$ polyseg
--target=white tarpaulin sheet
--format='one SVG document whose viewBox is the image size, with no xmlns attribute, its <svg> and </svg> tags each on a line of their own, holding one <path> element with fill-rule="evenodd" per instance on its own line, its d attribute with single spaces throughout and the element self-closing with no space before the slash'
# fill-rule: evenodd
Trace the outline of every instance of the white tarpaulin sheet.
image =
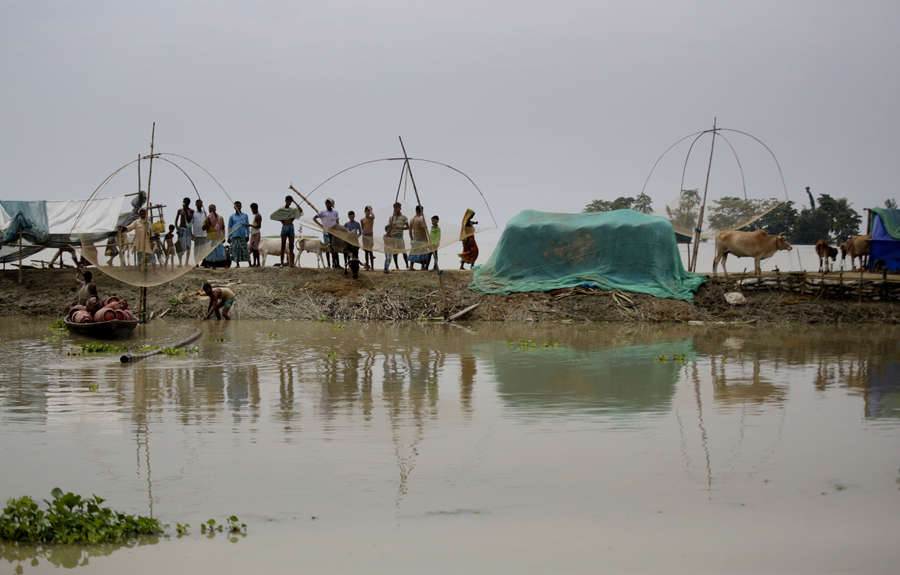
<svg viewBox="0 0 900 575">
<path fill-rule="evenodd" d="M 80 234 L 109 233 L 115 231 L 123 210 L 124 196 L 98 199 L 92 200 L 85 210 L 86 200 L 58 201 L 47 201 L 46 205 L 49 233 L 54 235 L 59 234 Z M 125 211 L 130 211 L 130 204 Z"/>
</svg>

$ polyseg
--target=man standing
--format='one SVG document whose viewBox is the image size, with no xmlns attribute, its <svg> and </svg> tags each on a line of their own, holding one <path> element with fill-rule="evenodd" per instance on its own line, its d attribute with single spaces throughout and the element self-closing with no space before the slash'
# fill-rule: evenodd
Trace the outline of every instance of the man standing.
<svg viewBox="0 0 900 575">
<path fill-rule="evenodd" d="M 323 228 L 323 242 L 326 246 L 326 253 L 327 263 L 329 267 L 339 268 L 338 254 L 332 249 L 331 240 L 331 235 L 328 230 L 339 225 L 339 216 L 338 212 L 334 210 L 334 201 L 331 197 L 325 200 L 326 209 L 313 216 L 313 220 Z M 332 263 L 332 255 L 334 260 Z"/>
<path fill-rule="evenodd" d="M 184 255 L 184 264 L 187 265 L 189 260 L 194 210 L 190 208 L 190 198 L 184 198 L 182 208 L 177 211 L 176 218 L 176 222 L 178 241 L 177 239 L 176 250 L 179 266 L 182 266 L 182 258 Z"/>
<path fill-rule="evenodd" d="M 294 242 L 295 234 L 293 221 L 302 217 L 303 211 L 301 207 L 291 195 L 285 196 L 285 204 L 283 209 L 276 210 L 276 214 L 282 212 L 285 214 L 284 219 L 279 219 L 282 225 L 280 236 L 281 242 L 280 263 L 281 267 L 285 267 L 285 259 L 286 251 L 289 252 L 288 266 L 293 268 L 295 264 L 294 249 Z M 297 208 L 292 208 L 292 203 Z"/>
<path fill-rule="evenodd" d="M 410 265 L 413 270 L 416 263 L 420 263 L 422 271 L 427 270 L 428 258 L 428 240 L 429 240 L 427 223 L 424 214 L 423 206 L 417 205 L 415 209 L 415 215 L 411 221 L 409 230 L 411 242 L 411 252 L 409 256 Z"/>
<path fill-rule="evenodd" d="M 393 206 L 393 213 L 389 220 L 389 235 L 392 241 L 394 252 L 393 257 L 395 268 L 399 268 L 398 263 L 397 252 L 402 252 L 407 269 L 409 269 L 409 260 L 405 250 L 405 242 L 403 236 L 403 232 L 410 229 L 407 217 L 401 213 L 401 203 L 395 202 Z"/>
<path fill-rule="evenodd" d="M 375 264 L 373 252 L 372 251 L 374 243 L 374 222 L 375 218 L 371 205 L 365 206 L 365 215 L 361 222 L 362 240 L 362 244 L 364 251 L 365 262 L 364 263 L 366 270 L 373 270 Z"/>
<path fill-rule="evenodd" d="M 360 223 L 355 220 L 355 212 L 352 210 L 348 212 L 348 221 L 344 223 L 344 228 L 352 235 L 353 242 L 346 241 L 345 262 L 345 266 L 350 266 L 352 260 L 356 260 L 354 278 L 358 277 L 357 276 L 359 266 L 358 257 L 359 248 L 358 245 L 361 234 L 361 228 Z M 334 257 L 339 257 L 336 253 Z"/>
<path fill-rule="evenodd" d="M 249 254 L 247 244 L 249 237 L 249 220 L 247 214 L 242 213 L 242 205 L 240 201 L 235 201 L 234 206 L 235 212 L 229 217 L 228 224 L 229 240 L 232 259 L 238 268 L 240 267 L 240 262 L 245 261 L 250 262 Z"/>
<path fill-rule="evenodd" d="M 198 267 L 205 255 L 207 243 L 206 234 L 203 225 L 207 217 L 207 214 L 203 207 L 203 201 L 198 198 L 195 202 L 195 212 L 191 224 L 191 230 L 194 247 L 194 255 L 195 263 Z"/>
<path fill-rule="evenodd" d="M 259 246 L 261 238 L 261 229 L 262 217 L 258 210 L 258 203 L 251 203 L 250 207 L 253 215 L 253 220 L 250 225 L 251 231 L 250 236 L 249 249 L 251 256 L 251 267 L 260 267 L 260 259 Z"/>
</svg>

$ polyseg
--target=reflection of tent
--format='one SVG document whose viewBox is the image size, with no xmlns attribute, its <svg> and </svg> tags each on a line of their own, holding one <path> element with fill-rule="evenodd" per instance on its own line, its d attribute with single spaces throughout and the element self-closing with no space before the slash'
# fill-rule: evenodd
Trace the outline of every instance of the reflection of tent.
<svg viewBox="0 0 900 575">
<path fill-rule="evenodd" d="M 694 292 L 706 278 L 684 271 L 671 223 L 667 219 L 630 210 L 576 214 L 560 214 L 526 210 L 516 215 L 507 225 L 490 259 L 475 275 L 471 286 L 474 290 L 490 293 L 542 291 L 583 285 L 645 293 L 659 297 L 692 301 Z"/>
<path fill-rule="evenodd" d="M 874 366 L 870 373 L 866 390 L 866 416 L 870 418 L 895 417 L 900 417 L 900 362 L 887 362 L 879 368 Z"/>
<path fill-rule="evenodd" d="M 124 225 L 134 217 L 134 205 L 129 205 L 124 195 L 110 198 L 91 201 L 87 209 L 84 200 L 66 201 L 22 201 L 0 200 L 0 244 L 17 244 L 21 231 L 23 242 L 23 258 L 33 255 L 45 247 L 60 247 L 66 245 L 80 245 L 82 235 L 90 241 L 98 241 L 114 233 L 117 225 Z M 18 258 L 18 246 L 4 245 L 0 247 L 0 262 L 9 262 Z M 144 202 L 142 197 L 135 197 L 136 201 Z"/>
<path fill-rule="evenodd" d="M 670 360 L 673 354 L 692 355 L 691 341 L 686 339 L 675 342 L 632 346 L 589 351 L 562 347 L 545 351 L 519 349 L 516 344 L 500 344 L 494 349 L 493 356 L 499 393 L 505 404 L 514 407 L 549 412 L 563 407 L 567 413 L 574 409 L 614 414 L 643 413 L 657 413 L 669 410 L 681 367 L 681 363 Z M 667 355 L 666 361 L 656 360 L 660 355 Z"/>
<path fill-rule="evenodd" d="M 900 271 L 900 209 L 871 208 L 870 229 L 872 236 L 870 252 L 870 266 L 874 267 L 876 262 L 881 262 L 890 271 Z"/>
</svg>

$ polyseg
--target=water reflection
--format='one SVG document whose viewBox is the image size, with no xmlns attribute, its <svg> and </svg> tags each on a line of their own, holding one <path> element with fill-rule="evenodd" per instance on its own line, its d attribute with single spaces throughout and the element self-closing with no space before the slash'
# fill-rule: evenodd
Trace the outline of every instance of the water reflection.
<svg viewBox="0 0 900 575">
<path fill-rule="evenodd" d="M 37 545 L 8 542 L 0 539 L 0 558 L 12 565 L 15 573 L 25 573 L 29 571 L 28 567 L 35 568 L 40 567 L 42 561 L 56 568 L 72 569 L 78 567 L 84 567 L 90 565 L 90 559 L 107 556 L 118 550 L 157 544 L 161 539 L 156 536 L 146 536 L 135 540 L 118 544 L 102 544 L 89 546 L 42 544 Z"/>
<path fill-rule="evenodd" d="M 710 498 L 733 477 L 766 468 L 782 447 L 786 420 L 802 428 L 805 416 L 824 405 L 840 413 L 846 406 L 883 426 L 900 422 L 900 371 L 897 330 L 846 332 L 807 330 L 577 326 L 474 326 L 469 331 L 430 325 L 333 326 L 329 324 L 244 322 L 208 325 L 198 353 L 179 358 L 158 358 L 123 367 L 113 358 L 65 357 L 68 341 L 41 341 L 46 322 L 23 324 L 5 334 L 10 353 L 0 357 L 0 442 L 3 459 L 21 463 L 0 477 L 0 493 L 22 495 L 49 465 L 33 453 L 63 461 L 54 472 L 103 496 L 115 491 L 116 500 L 169 518 L 174 511 L 197 515 L 208 510 L 207 501 L 232 501 L 238 514 L 281 519 L 307 512 L 299 506 L 357 495 L 355 505 L 384 505 L 397 515 L 452 482 L 447 508 L 468 497 L 467 480 L 482 486 L 527 485 L 532 472 L 557 485 L 515 459 L 525 432 L 530 446 L 544 441 L 571 454 L 573 461 L 591 461 L 593 442 L 624 440 L 625 447 L 654 443 L 646 438 L 673 438 L 674 467 L 665 476 L 685 475 Z M 193 324 L 148 325 L 143 336 L 148 344 L 177 339 Z M 88 555 L 51 559 L 61 565 L 86 561 Z M 591 441 L 579 442 L 572 430 L 589 430 Z M 504 465 L 526 469 L 511 481 Z M 24 551 L 5 546 L 0 555 L 8 558 Z M 524 346 L 513 343 L 533 340 L 557 345 Z"/>
</svg>

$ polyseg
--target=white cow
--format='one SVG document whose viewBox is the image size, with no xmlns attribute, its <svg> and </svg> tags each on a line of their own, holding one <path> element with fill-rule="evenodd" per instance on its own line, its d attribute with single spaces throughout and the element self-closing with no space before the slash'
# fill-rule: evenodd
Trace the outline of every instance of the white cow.
<svg viewBox="0 0 900 575">
<path fill-rule="evenodd" d="M 315 254 L 317 257 L 317 267 L 324 267 L 324 262 L 322 256 L 325 248 L 323 243 L 319 240 L 306 238 L 302 238 L 296 241 L 296 247 L 295 260 L 298 267 L 300 255 L 305 251 Z M 271 255 L 280 258 L 281 250 L 281 238 L 261 238 L 259 247 L 260 257 L 260 262 L 262 266 L 266 266 L 266 256 Z"/>
<path fill-rule="evenodd" d="M 326 246 L 321 240 L 308 238 L 302 238 L 297 241 L 297 254 L 298 268 L 299 266 L 299 259 L 304 251 L 317 255 L 317 267 L 325 267 L 322 255 L 326 251 Z"/>
</svg>

